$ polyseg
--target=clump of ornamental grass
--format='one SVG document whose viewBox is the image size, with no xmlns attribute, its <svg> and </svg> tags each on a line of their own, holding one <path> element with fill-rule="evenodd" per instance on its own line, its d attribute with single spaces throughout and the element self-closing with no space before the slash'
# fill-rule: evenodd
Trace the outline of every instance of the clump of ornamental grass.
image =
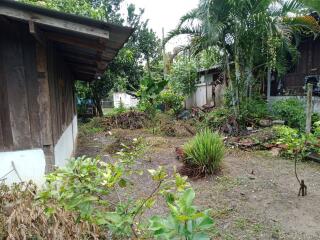
<svg viewBox="0 0 320 240">
<path fill-rule="evenodd" d="M 217 133 L 213 133 L 210 129 L 204 129 L 195 136 L 194 138 L 184 145 L 183 149 L 184 155 L 184 160 L 185 166 L 181 169 L 181 173 L 190 177 L 196 178 L 203 177 L 206 175 L 216 173 L 220 168 L 222 160 L 224 156 L 225 150 L 224 144 L 222 139 Z"/>
</svg>

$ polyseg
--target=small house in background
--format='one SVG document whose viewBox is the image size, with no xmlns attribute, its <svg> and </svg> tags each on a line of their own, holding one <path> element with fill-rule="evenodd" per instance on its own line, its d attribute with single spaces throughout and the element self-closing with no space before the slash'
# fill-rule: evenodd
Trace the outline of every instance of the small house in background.
<svg viewBox="0 0 320 240">
<path fill-rule="evenodd" d="M 74 80 L 92 81 L 104 72 L 109 62 L 113 59 L 132 33 L 132 29 L 73 15 L 50 10 L 7 0 L 0 0 L 0 24 L 1 28 L 0 45 L 0 177 L 8 183 L 32 179 L 36 182 L 41 183 L 45 172 L 49 172 L 56 166 L 64 166 L 69 158 L 73 155 L 76 147 L 77 129 L 77 120 L 76 101 L 74 89 Z"/>
<path fill-rule="evenodd" d="M 282 99 L 293 97 L 300 99 L 304 102 L 306 102 L 306 84 L 311 82 L 314 86 L 313 95 L 313 108 L 314 112 L 320 113 L 320 38 L 315 39 L 313 38 L 306 38 L 301 41 L 298 48 L 300 55 L 297 64 L 293 65 L 287 74 L 282 77 L 277 77 L 276 75 L 272 75 L 269 83 L 265 84 L 265 91 L 267 94 L 269 102 L 273 102 Z"/>
<path fill-rule="evenodd" d="M 223 74 L 220 66 L 213 66 L 212 68 L 199 70 L 198 72 L 199 80 L 195 87 L 195 91 L 185 100 L 185 108 L 188 109 L 195 107 L 211 106 L 218 107 L 222 105 L 226 86 L 225 83 Z"/>
<path fill-rule="evenodd" d="M 127 108 L 134 108 L 138 106 L 139 100 L 135 97 L 127 93 L 123 92 L 117 92 L 113 93 L 113 98 L 114 108 L 119 108 L 123 103 L 123 107 Z"/>
</svg>

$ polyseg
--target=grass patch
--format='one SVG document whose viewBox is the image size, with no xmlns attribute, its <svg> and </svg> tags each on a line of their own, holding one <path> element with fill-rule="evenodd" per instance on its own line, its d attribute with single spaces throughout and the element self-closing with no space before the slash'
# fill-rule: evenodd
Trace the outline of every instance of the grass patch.
<svg viewBox="0 0 320 240">
<path fill-rule="evenodd" d="M 243 218 L 238 218 L 237 220 L 236 218 L 234 225 L 235 223 L 235 227 L 241 230 L 245 230 L 247 225 L 249 225 L 249 223 L 247 219 Z"/>
<path fill-rule="evenodd" d="M 229 208 L 225 207 L 227 208 L 216 209 L 212 211 L 212 217 L 215 219 L 223 219 L 228 217 L 234 210 L 231 208 Z"/>
<path fill-rule="evenodd" d="M 240 185 L 241 184 L 241 180 L 239 179 L 232 178 L 229 176 L 220 176 L 216 178 L 216 180 L 218 185 L 218 189 L 221 191 L 227 191 L 231 189 Z"/>
</svg>

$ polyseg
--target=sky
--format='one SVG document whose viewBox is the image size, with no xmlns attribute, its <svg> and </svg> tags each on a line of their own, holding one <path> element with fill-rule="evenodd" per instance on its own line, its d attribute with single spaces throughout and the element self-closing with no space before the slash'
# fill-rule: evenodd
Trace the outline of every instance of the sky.
<svg viewBox="0 0 320 240">
<path fill-rule="evenodd" d="M 164 26 L 165 34 L 176 27 L 179 22 L 180 17 L 192 9 L 197 7 L 199 0 L 125 0 L 124 4 L 125 6 L 131 3 L 135 4 L 137 8 L 144 8 L 145 10 L 144 15 L 144 19 L 149 19 L 149 25 L 157 34 L 160 39 L 162 36 L 162 29 Z M 170 41 L 166 49 L 171 52 L 174 46 L 181 45 L 182 42 L 185 42 L 185 40 L 176 38 Z"/>
</svg>

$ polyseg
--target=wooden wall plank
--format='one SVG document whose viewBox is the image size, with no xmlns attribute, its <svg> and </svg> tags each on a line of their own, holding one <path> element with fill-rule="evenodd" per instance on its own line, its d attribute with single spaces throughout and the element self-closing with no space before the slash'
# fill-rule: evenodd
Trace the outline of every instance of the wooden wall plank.
<svg viewBox="0 0 320 240">
<path fill-rule="evenodd" d="M 20 31 L 16 28 L 5 29 L 7 30 L 5 36 L 7 42 L 3 48 L 3 57 L 6 61 L 4 65 L 5 79 L 7 79 L 7 90 L 9 107 L 10 115 L 10 122 L 12 134 L 14 149 L 26 149 L 31 147 L 31 133 L 29 116 L 28 111 L 28 105 L 26 85 L 26 80 L 24 72 L 23 54 L 21 42 L 24 38 L 21 38 Z"/>
<path fill-rule="evenodd" d="M 41 133 L 40 109 L 40 105 L 38 101 L 38 97 L 40 93 L 36 65 L 35 67 L 36 59 L 36 44 L 33 37 L 27 32 L 23 35 L 24 42 L 24 46 L 23 51 L 25 72 L 26 82 L 28 101 L 28 107 L 30 123 L 31 136 L 32 146 L 36 148 L 42 147 L 41 138 L 40 131 Z"/>
<path fill-rule="evenodd" d="M 51 112 L 50 91 L 48 78 L 47 59 L 46 48 L 40 44 L 36 44 L 36 58 L 38 79 L 39 91 L 39 96 L 38 100 L 40 105 L 39 108 L 39 112 L 41 131 L 40 133 L 42 145 L 47 145 L 45 146 L 53 145 L 52 131 Z"/>
<path fill-rule="evenodd" d="M 53 58 L 54 60 L 54 53 L 52 43 L 48 43 L 47 52 L 47 61 L 48 67 L 47 65 L 48 73 L 48 77 L 50 97 L 51 118 L 52 120 L 52 136 L 54 140 L 54 144 L 55 143 L 59 140 L 58 125 L 57 115 L 58 115 L 57 103 L 56 94 L 56 83 L 55 78 L 56 80 L 56 75 Z"/>
<path fill-rule="evenodd" d="M 63 133 L 66 129 L 72 122 L 73 118 L 75 114 L 74 97 L 74 87 L 73 76 L 63 58 L 58 52 L 55 44 L 51 42 L 48 45 L 48 71 L 50 87 L 51 102 L 53 125 L 53 134 L 55 141 L 58 141 Z"/>
<path fill-rule="evenodd" d="M 0 151 L 3 151 L 4 149 L 4 143 L 2 129 L 2 122 L 0 117 Z"/>
<path fill-rule="evenodd" d="M 5 77 L 5 72 L 4 65 L 5 67 L 4 61 L 5 63 L 4 54 L 4 47 L 7 43 L 5 42 L 7 42 L 5 37 L 1 37 L 0 40 L 0 114 L 0 119 L 1 125 L 0 127 L 1 135 L 0 150 L 2 151 L 8 149 L 13 146 L 13 142 L 10 122 L 9 109 L 7 93 L 7 80 Z M 2 30 L 3 28 L 3 32 L 4 34 L 6 29 L 5 27 L 5 23 L 4 21 L 0 19 L 0 25 Z M 6 34 L 3 35 L 6 36 Z"/>
</svg>

